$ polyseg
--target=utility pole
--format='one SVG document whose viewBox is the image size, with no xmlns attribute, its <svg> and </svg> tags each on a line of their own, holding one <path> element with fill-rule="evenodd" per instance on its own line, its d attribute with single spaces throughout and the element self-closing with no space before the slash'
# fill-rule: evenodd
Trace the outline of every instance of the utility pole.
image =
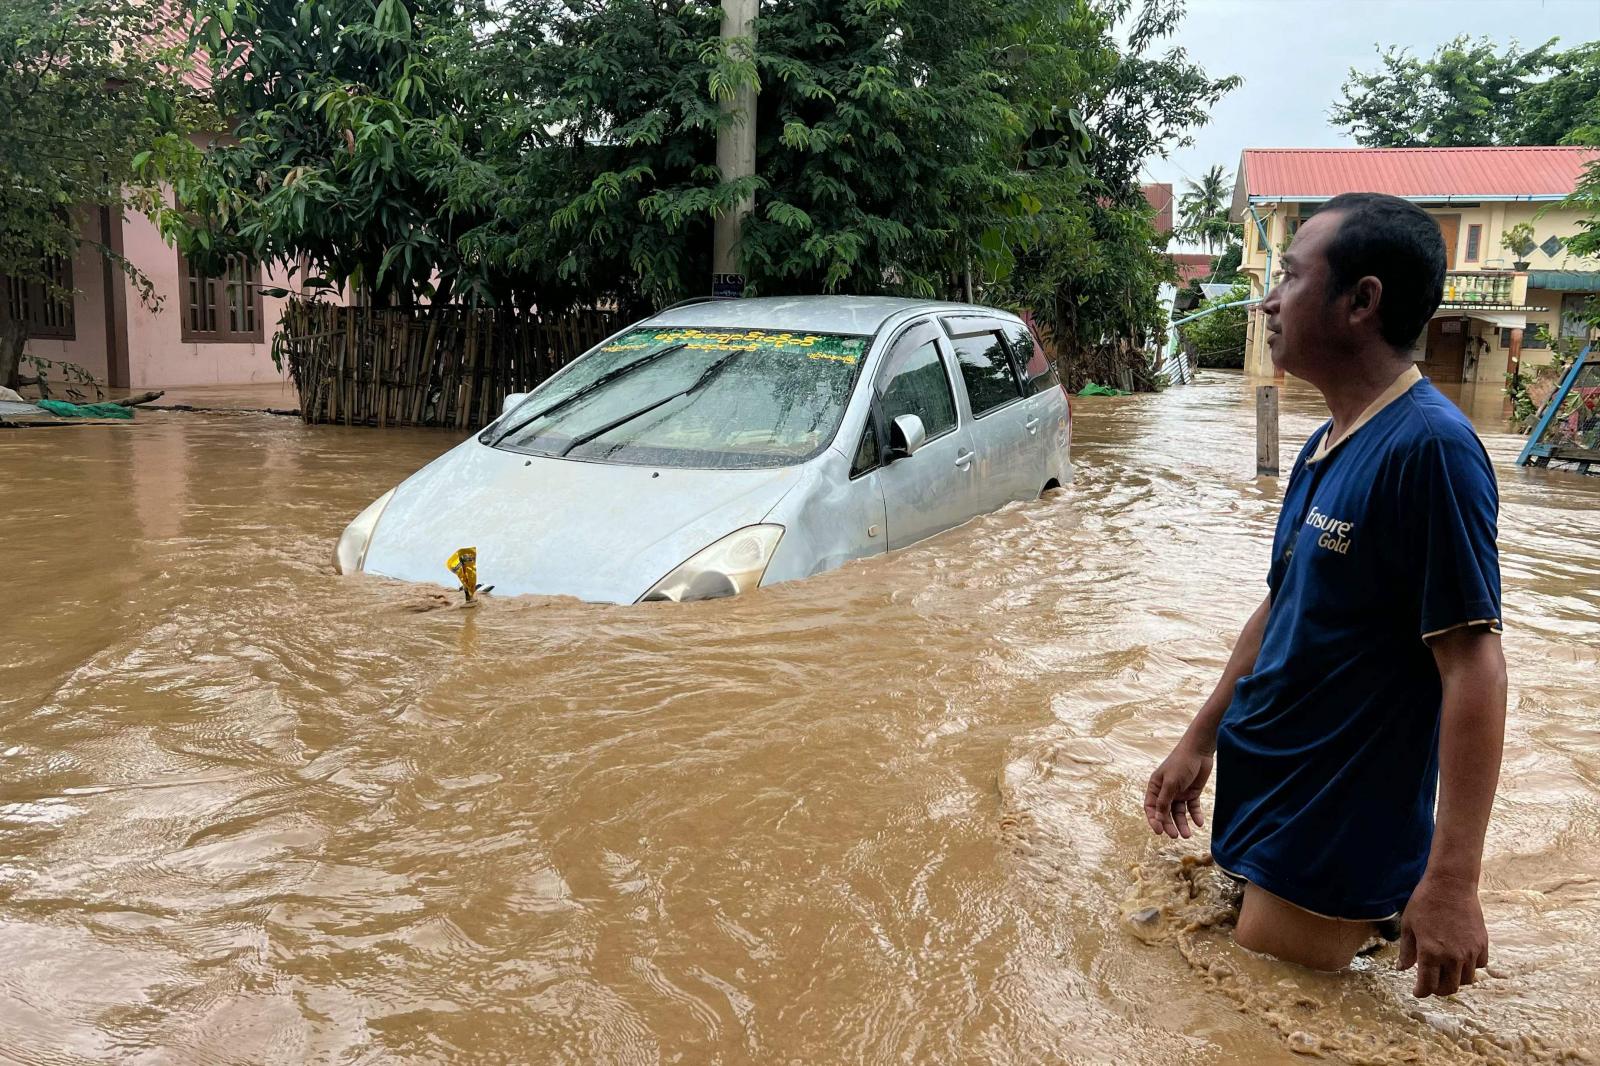
<svg viewBox="0 0 1600 1066">
<path fill-rule="evenodd" d="M 1279 449 L 1280 445 L 1278 403 L 1279 387 L 1270 385 L 1256 386 L 1257 438 L 1257 476 L 1279 477 L 1280 473 Z"/>
<path fill-rule="evenodd" d="M 725 119 L 719 128 L 716 160 L 723 182 L 732 182 L 755 175 L 756 125 L 756 91 L 753 85 L 741 84 L 730 99 L 722 100 L 719 106 Z M 753 195 L 742 196 L 732 209 L 716 216 L 714 230 L 713 267 L 713 296 L 741 296 L 746 283 L 738 250 L 744 217 L 753 210 Z M 755 23 L 759 0 L 722 0 L 721 37 L 727 49 L 748 48 L 748 57 L 753 59 L 755 50 Z"/>
</svg>

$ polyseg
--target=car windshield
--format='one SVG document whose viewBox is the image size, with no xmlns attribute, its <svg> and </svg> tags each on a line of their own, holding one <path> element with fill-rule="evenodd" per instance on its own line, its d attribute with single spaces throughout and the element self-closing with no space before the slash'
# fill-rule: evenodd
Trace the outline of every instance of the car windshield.
<svg viewBox="0 0 1600 1066">
<path fill-rule="evenodd" d="M 870 338 L 832 334 L 735 329 L 659 328 L 632 330 L 587 355 L 535 391 L 485 438 L 497 447 L 530 454 L 619 463 L 717 469 L 784 466 L 807 460 L 827 446 L 837 431 Z"/>
</svg>

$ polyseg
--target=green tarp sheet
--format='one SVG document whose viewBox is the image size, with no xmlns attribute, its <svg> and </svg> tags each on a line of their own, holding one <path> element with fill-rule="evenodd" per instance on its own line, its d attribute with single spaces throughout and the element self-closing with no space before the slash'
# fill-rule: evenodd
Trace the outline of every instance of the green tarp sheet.
<svg viewBox="0 0 1600 1066">
<path fill-rule="evenodd" d="M 38 400 L 35 405 L 44 410 L 62 417 L 109 418 L 132 419 L 134 415 L 131 409 L 115 403 L 107 402 L 79 405 L 64 401 L 50 400 Z"/>
</svg>

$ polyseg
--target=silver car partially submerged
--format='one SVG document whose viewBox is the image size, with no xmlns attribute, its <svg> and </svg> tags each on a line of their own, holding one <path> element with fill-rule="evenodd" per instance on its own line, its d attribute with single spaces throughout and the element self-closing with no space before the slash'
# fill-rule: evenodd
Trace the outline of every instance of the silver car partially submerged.
<svg viewBox="0 0 1600 1066">
<path fill-rule="evenodd" d="M 1070 408 L 1055 371 L 1029 327 L 1014 314 L 986 307 L 875 297 L 803 297 L 698 302 L 671 308 L 616 334 L 525 395 L 508 396 L 501 417 L 379 498 L 350 523 L 335 549 L 338 569 L 449 586 L 445 560 L 459 547 L 476 547 L 478 580 L 501 594 L 565 595 L 598 602 L 682 601 L 728 595 L 829 570 L 850 560 L 902 547 L 1018 500 L 1031 499 L 1070 480 Z"/>
</svg>

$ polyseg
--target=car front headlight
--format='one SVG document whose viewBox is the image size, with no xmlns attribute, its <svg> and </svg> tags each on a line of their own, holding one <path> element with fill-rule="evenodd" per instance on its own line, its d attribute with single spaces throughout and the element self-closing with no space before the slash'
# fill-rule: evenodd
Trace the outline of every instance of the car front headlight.
<svg viewBox="0 0 1600 1066">
<path fill-rule="evenodd" d="M 759 524 L 744 527 L 713 543 L 677 567 L 641 597 L 639 602 L 703 600 L 742 593 L 758 586 L 784 533 L 783 525 Z"/>
<path fill-rule="evenodd" d="M 335 569 L 342 574 L 352 574 L 362 570 L 368 547 L 382 514 L 396 491 L 392 488 L 368 506 L 346 527 L 337 544 L 334 557 Z"/>
</svg>

